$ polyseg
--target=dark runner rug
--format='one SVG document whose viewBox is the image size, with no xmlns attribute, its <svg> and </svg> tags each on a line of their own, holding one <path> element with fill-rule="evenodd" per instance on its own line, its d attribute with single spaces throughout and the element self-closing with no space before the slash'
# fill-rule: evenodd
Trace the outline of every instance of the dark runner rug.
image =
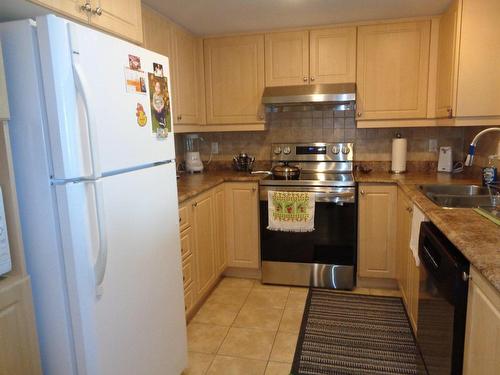
<svg viewBox="0 0 500 375">
<path fill-rule="evenodd" d="M 321 289 L 311 289 L 308 296 L 291 372 L 294 375 L 354 374 L 358 375 L 391 374 L 417 374 L 417 349 L 411 327 L 401 299 L 396 297 L 383 297 L 342 293 Z"/>
</svg>

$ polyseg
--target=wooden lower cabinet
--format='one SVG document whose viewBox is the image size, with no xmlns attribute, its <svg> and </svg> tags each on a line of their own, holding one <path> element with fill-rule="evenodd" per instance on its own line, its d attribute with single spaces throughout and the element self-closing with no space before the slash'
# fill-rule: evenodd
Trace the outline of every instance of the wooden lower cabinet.
<svg viewBox="0 0 500 375">
<path fill-rule="evenodd" d="M 396 225 L 395 214 L 397 190 L 396 186 L 391 184 L 359 184 L 359 215 L 358 238 L 358 275 L 362 277 L 382 278 L 395 279 L 395 263 Z"/>
<path fill-rule="evenodd" d="M 197 279 L 196 292 L 198 296 L 201 296 L 210 289 L 216 279 L 215 258 L 215 230 L 214 219 L 215 209 L 213 193 L 211 190 L 193 199 L 191 204 L 193 209 L 193 227 L 195 243 L 195 259 Z"/>
<path fill-rule="evenodd" d="M 464 354 L 464 360 L 463 375 L 473 375 L 477 374 L 486 375 L 498 374 L 500 370 L 500 293 L 473 267 L 471 267 L 471 280 L 469 285 L 465 343 Z"/>
<path fill-rule="evenodd" d="M 225 184 L 226 204 L 226 219 L 227 241 L 228 266 L 235 267 L 253 269 L 259 269 L 259 206 L 258 187 L 257 183 L 236 183 L 230 182 Z"/>
<path fill-rule="evenodd" d="M 41 374 L 41 369 L 38 348 L 38 341 L 33 316 L 33 307 L 31 297 L 30 277 L 24 277 L 13 283 L 5 286 L 0 286 L 0 374 L 5 375 L 9 374 L 26 375 Z"/>
<path fill-rule="evenodd" d="M 398 188 L 397 207 L 397 249 L 396 254 L 397 274 L 397 278 L 399 286 L 410 321 L 415 332 L 417 329 L 418 307 L 418 300 L 420 276 L 420 270 L 416 263 L 415 259 L 409 245 L 410 241 L 413 205 L 407 196 Z"/>
<path fill-rule="evenodd" d="M 226 213 L 225 190 L 224 184 L 217 186 L 214 190 L 215 218 L 215 261 L 216 271 L 219 275 L 227 268 L 227 257 L 226 234 Z"/>
<path fill-rule="evenodd" d="M 180 238 L 184 288 L 186 311 L 186 315 L 191 316 L 198 303 L 204 299 L 208 293 L 212 289 L 227 266 L 226 237 L 226 217 L 225 186 L 221 184 L 181 204 L 179 208 Z"/>
</svg>

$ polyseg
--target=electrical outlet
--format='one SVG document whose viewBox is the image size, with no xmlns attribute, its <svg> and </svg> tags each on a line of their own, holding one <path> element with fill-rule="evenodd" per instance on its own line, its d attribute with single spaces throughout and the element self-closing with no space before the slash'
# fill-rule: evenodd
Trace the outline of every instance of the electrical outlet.
<svg viewBox="0 0 500 375">
<path fill-rule="evenodd" d="M 212 142 L 211 145 L 211 150 L 212 154 L 218 154 L 219 152 L 219 146 L 218 142 Z"/>
<path fill-rule="evenodd" d="M 437 139 L 429 139 L 429 152 L 437 152 L 438 144 L 438 143 Z"/>
</svg>

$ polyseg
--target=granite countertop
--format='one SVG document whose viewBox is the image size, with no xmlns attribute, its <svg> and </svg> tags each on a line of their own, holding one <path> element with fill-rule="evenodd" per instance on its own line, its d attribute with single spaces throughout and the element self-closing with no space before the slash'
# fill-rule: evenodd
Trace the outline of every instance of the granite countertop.
<svg viewBox="0 0 500 375">
<path fill-rule="evenodd" d="M 472 209 L 462 208 L 447 209 L 437 206 L 420 192 L 417 185 L 437 183 L 442 184 L 480 184 L 479 180 L 464 176 L 424 172 L 418 172 L 396 175 L 385 172 L 373 171 L 367 174 L 355 173 L 355 181 L 361 183 L 396 183 L 422 211 L 448 238 L 463 254 L 485 277 L 500 293 L 500 227 L 489 220 L 476 213 Z M 238 172 L 228 170 L 212 171 L 201 174 L 184 174 L 178 181 L 179 204 L 226 181 L 233 182 L 257 182 L 265 176 L 261 175 L 251 175 L 245 172 Z"/>
</svg>

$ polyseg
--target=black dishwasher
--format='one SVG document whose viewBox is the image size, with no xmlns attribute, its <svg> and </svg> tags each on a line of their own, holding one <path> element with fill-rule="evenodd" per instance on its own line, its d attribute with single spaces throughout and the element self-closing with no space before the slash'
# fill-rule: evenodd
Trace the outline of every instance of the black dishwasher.
<svg viewBox="0 0 500 375">
<path fill-rule="evenodd" d="M 443 234 L 431 223 L 425 222 L 421 224 L 419 241 L 420 277 L 417 334 L 417 339 L 427 373 L 431 375 L 462 375 L 468 284 L 469 262 Z"/>
</svg>

